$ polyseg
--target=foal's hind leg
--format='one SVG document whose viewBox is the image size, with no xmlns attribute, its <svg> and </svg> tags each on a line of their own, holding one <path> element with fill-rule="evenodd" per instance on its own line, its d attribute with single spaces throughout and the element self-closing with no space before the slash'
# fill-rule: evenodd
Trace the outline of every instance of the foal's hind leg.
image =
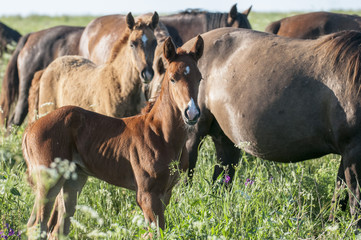
<svg viewBox="0 0 361 240">
<path fill-rule="evenodd" d="M 61 177 L 53 186 L 49 187 L 46 177 L 46 172 L 42 177 L 41 174 L 43 173 L 38 173 L 38 176 L 36 190 L 36 196 L 32 214 L 28 222 L 28 231 L 29 239 L 33 238 L 38 239 L 39 236 L 33 236 L 34 231 L 38 224 L 40 225 L 40 234 L 47 233 L 48 231 L 47 224 L 50 218 L 54 205 L 55 200 L 65 180 Z M 41 239 L 45 239 L 46 234 L 42 235 Z"/>
<path fill-rule="evenodd" d="M 71 180 L 71 179 L 66 181 L 63 188 L 64 196 L 64 202 L 65 214 L 63 232 L 64 235 L 68 235 L 70 227 L 70 218 L 74 215 L 76 207 L 78 197 L 79 197 L 84 186 L 88 178 L 88 176 L 82 172 L 77 172 L 77 179 L 75 180 Z"/>
<path fill-rule="evenodd" d="M 65 236 L 69 234 L 70 224 L 70 219 L 74 214 L 76 206 L 78 196 L 79 196 L 83 187 L 87 180 L 87 176 L 81 172 L 77 172 L 77 179 L 75 180 L 70 179 L 66 180 L 63 186 L 62 190 L 59 194 L 57 198 L 57 208 L 55 209 L 53 215 L 56 211 L 57 214 L 53 216 L 57 218 L 54 225 L 52 226 L 51 235 L 54 239 L 60 234 Z M 51 218 L 49 222 L 50 224 Z"/>
</svg>

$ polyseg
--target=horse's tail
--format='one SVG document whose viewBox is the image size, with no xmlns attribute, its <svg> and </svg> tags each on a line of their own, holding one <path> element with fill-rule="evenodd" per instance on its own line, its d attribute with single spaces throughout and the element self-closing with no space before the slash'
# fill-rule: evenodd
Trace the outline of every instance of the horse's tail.
<svg viewBox="0 0 361 240">
<path fill-rule="evenodd" d="M 39 104 L 39 98 L 40 84 L 40 80 L 45 70 L 44 68 L 43 70 L 37 71 L 34 75 L 31 86 L 29 92 L 29 96 L 28 100 L 29 104 L 29 112 L 28 110 L 29 118 L 29 122 L 33 122 L 38 118 Z"/>
<path fill-rule="evenodd" d="M 271 23 L 266 27 L 265 32 L 276 34 L 278 34 L 278 32 L 280 28 L 281 23 L 280 21 L 276 21 Z"/>
<path fill-rule="evenodd" d="M 0 99 L 0 124 L 4 126 L 6 118 L 8 120 L 9 118 L 11 105 L 14 103 L 19 94 L 19 78 L 17 62 L 19 54 L 22 49 L 26 43 L 30 34 L 28 34 L 22 37 L 21 37 L 13 54 L 7 66 L 5 74 L 2 85 Z"/>
</svg>

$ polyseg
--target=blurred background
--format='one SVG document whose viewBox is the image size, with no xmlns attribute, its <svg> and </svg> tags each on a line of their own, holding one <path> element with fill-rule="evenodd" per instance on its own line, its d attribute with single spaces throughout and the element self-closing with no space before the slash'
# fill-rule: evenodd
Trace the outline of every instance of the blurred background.
<svg viewBox="0 0 361 240">
<path fill-rule="evenodd" d="M 230 0 L 184 0 L 180 1 L 150 0 L 133 0 L 129 1 L 119 0 L 103 0 L 99 1 L 89 0 L 64 0 L 60 1 L 38 0 L 17 0 L 13 1 L 7 1 L 0 9 L 0 16 L 13 15 L 27 16 L 36 14 L 56 16 L 57 15 L 100 15 L 120 13 L 126 13 L 130 11 L 135 14 L 156 11 L 161 14 L 167 14 L 177 12 L 189 8 L 200 8 L 212 11 L 218 11 L 223 12 L 229 10 L 231 5 L 237 3 L 239 9 L 245 9 L 252 5 L 255 12 L 278 12 L 301 11 L 314 11 L 357 10 L 361 10 L 361 1 L 357 0 L 304 0 L 300 1 L 290 0 L 278 0 L 274 1 L 266 0 L 244 0 L 240 1 Z"/>
</svg>

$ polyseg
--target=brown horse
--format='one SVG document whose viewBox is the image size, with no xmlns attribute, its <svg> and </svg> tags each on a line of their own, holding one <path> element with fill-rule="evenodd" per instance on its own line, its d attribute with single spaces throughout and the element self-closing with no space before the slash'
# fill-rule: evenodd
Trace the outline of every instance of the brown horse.
<svg viewBox="0 0 361 240">
<path fill-rule="evenodd" d="M 273 22 L 266 27 L 265 31 L 271 33 L 277 34 L 277 35 L 295 38 L 310 39 L 315 39 L 323 35 L 324 35 L 344 30 L 361 30 L 361 17 L 354 15 L 341 14 L 337 13 L 325 12 L 314 12 L 310 13 L 302 14 L 284 18 L 280 20 Z"/>
<path fill-rule="evenodd" d="M 250 7 L 242 13 L 238 12 L 236 3 L 234 4 L 228 13 L 211 12 L 195 10 L 190 9 L 180 13 L 161 17 L 160 21 L 164 23 L 168 29 L 170 35 L 178 47 L 187 41 L 194 37 L 198 34 L 204 33 L 217 28 L 225 27 L 248 28 L 252 28 L 247 18 L 251 10 L 252 6 Z"/>
<path fill-rule="evenodd" d="M 17 43 L 21 37 L 21 35 L 20 33 L 4 24 L 5 23 L 0 22 L 0 57 L 2 56 L 4 52 L 10 52 L 10 50 L 8 47 L 9 44 Z"/>
<path fill-rule="evenodd" d="M 32 105 L 28 108 L 33 110 L 29 113 L 31 121 L 34 119 L 33 114 L 37 113 L 42 116 L 51 111 L 62 106 L 69 105 L 75 105 L 110 116 L 120 117 L 131 116 L 139 113 L 141 108 L 145 105 L 145 98 L 142 89 L 142 81 L 147 82 L 151 80 L 153 76 L 152 66 L 154 53 L 157 43 L 154 32 L 158 22 L 158 15 L 156 12 L 151 16 L 143 16 L 139 17 L 135 20 L 130 12 L 127 16 L 126 21 L 128 27 L 123 36 L 113 48 L 111 55 L 107 63 L 98 66 L 89 60 L 82 57 L 74 56 L 65 56 L 57 59 L 51 63 L 43 73 L 39 81 L 34 81 L 30 91 L 30 99 L 34 99 L 36 105 Z"/>
<path fill-rule="evenodd" d="M 239 157 L 239 150 L 236 146 L 255 156 L 277 162 L 295 162 L 318 157 L 331 153 L 340 154 L 342 158 L 338 178 L 339 182 L 337 187 L 341 186 L 340 181 L 344 179 L 349 191 L 351 214 L 359 215 L 361 196 L 359 182 L 361 182 L 361 147 L 360 143 L 361 133 L 361 71 L 360 67 L 361 57 L 361 32 L 349 31 L 331 34 L 315 40 L 304 40 L 280 37 L 275 35 L 242 29 L 225 28 L 202 34 L 205 44 L 204 55 L 198 65 L 204 79 L 200 86 L 198 101 L 202 114 L 193 135 L 187 142 L 187 147 L 190 154 L 190 164 L 193 168 L 196 160 L 196 153 L 201 137 L 210 134 L 215 142 L 218 157 L 226 165 L 237 164 Z M 189 49 L 195 41 L 191 40 L 181 48 Z"/>
<path fill-rule="evenodd" d="M 29 231 L 39 223 L 41 231 L 46 231 L 51 238 L 58 230 L 60 225 L 64 219 L 64 234 L 68 234 L 70 225 L 70 218 L 74 213 L 78 195 L 86 182 L 89 175 L 96 177 L 109 183 L 136 191 L 136 200 L 143 212 L 147 222 L 159 224 L 159 227 L 164 228 L 164 210 L 170 199 L 172 189 L 178 178 L 177 174 L 170 174 L 170 165 L 174 160 L 180 168 L 185 169 L 187 164 L 178 161 L 188 133 L 188 128 L 192 128 L 199 118 L 200 112 L 196 103 L 201 75 L 197 67 L 197 60 L 201 57 L 203 49 L 203 39 L 199 37 L 189 53 L 180 49 L 176 50 L 169 37 L 164 44 L 164 55 L 169 64 L 162 86 L 161 94 L 147 114 L 122 119 L 108 117 L 76 107 L 68 106 L 59 109 L 40 119 L 26 129 L 23 139 L 23 153 L 28 166 L 29 176 L 33 177 L 36 197 L 33 211 L 28 223 Z M 63 176 L 56 178 L 50 187 L 46 181 L 47 171 L 54 163 L 54 158 L 67 159 L 76 166 L 77 180 L 67 179 Z M 47 228 L 47 221 L 50 220 L 56 195 L 59 202 L 59 213 L 63 213 L 58 218 L 57 225 L 51 225 Z"/>
<path fill-rule="evenodd" d="M 3 125 L 7 119 L 7 126 L 16 125 L 21 125 L 27 114 L 28 110 L 28 95 L 32 80 L 35 72 L 47 67 L 54 59 L 60 56 L 78 54 L 78 46 L 80 37 L 85 27 L 57 26 L 28 34 L 21 38 L 7 66 L 5 75 L 3 80 L 0 99 L 0 105 L 2 112 L 0 115 L 0 124 Z M 14 111 L 11 111 L 15 102 L 16 104 Z"/>
<path fill-rule="evenodd" d="M 250 13 L 251 7 L 243 13 L 237 12 L 237 8 L 235 4 L 231 9 L 229 13 L 191 12 L 185 12 L 173 15 L 160 17 L 160 24 L 163 22 L 168 29 L 170 35 L 175 42 L 177 46 L 181 46 L 183 42 L 187 41 L 197 35 L 216 28 L 230 26 L 244 28 L 251 28 L 250 24 L 247 18 L 248 14 Z M 81 55 L 91 60 L 97 64 L 104 63 L 104 59 L 108 57 L 114 44 L 123 33 L 126 26 L 124 23 L 125 15 L 109 15 L 95 19 L 90 23 L 86 27 L 80 41 L 79 51 Z"/>
</svg>

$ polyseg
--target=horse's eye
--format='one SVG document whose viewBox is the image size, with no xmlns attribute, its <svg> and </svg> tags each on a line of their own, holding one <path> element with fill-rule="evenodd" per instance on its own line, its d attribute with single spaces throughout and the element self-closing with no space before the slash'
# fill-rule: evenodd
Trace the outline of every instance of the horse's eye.
<svg viewBox="0 0 361 240">
<path fill-rule="evenodd" d="M 170 80 L 172 84 L 175 84 L 175 81 L 172 77 Z"/>
<path fill-rule="evenodd" d="M 131 42 L 130 45 L 131 48 L 134 48 L 136 44 L 135 42 Z"/>
</svg>

